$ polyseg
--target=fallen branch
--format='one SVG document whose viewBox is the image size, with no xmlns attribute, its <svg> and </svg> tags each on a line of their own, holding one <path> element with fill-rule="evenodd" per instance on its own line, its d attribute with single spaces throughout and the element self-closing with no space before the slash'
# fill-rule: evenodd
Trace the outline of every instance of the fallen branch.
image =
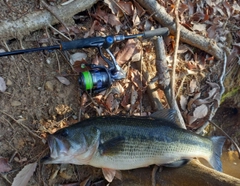
<svg viewBox="0 0 240 186">
<path fill-rule="evenodd" d="M 180 25 L 180 33 L 181 37 L 180 40 L 190 45 L 198 48 L 214 56 L 215 58 L 220 60 L 224 58 L 224 51 L 220 48 L 219 48 L 214 40 L 207 38 L 206 38 L 188 30 L 184 27 Z M 167 27 L 168 27 L 172 35 L 176 33 L 176 25 L 174 22 L 173 18 L 166 12 L 165 8 L 160 5 L 159 4 L 156 0 L 147 0 L 149 1 L 142 0 L 138 0 L 139 3 L 150 13 L 155 12 L 154 16 L 153 16 L 162 26 Z"/>
<path fill-rule="evenodd" d="M 151 105 L 154 111 L 160 110 L 164 108 L 163 107 L 160 100 L 157 90 L 157 86 L 155 84 L 151 83 L 150 83 L 147 88 L 147 93 L 151 103 Z M 138 64 L 137 62 L 137 67 L 140 72 L 142 71 L 143 76 L 146 80 L 148 83 L 150 80 L 150 76 L 147 69 L 146 64 L 141 60 Z"/>
<path fill-rule="evenodd" d="M 166 54 L 164 44 L 162 37 L 157 37 L 156 42 L 155 40 L 156 66 L 157 74 L 156 74 L 158 79 L 158 83 L 161 89 L 163 89 L 164 93 L 168 103 L 171 108 L 176 110 L 176 111 L 178 122 L 177 122 L 180 127 L 186 129 L 186 126 L 184 120 L 180 111 L 178 105 L 176 101 L 175 96 L 172 99 L 171 92 L 175 89 L 170 89 L 170 76 L 168 66 L 167 67 Z"/>
<path fill-rule="evenodd" d="M 240 179 L 233 177 L 218 171 L 214 170 L 203 165 L 197 160 L 192 160 L 191 162 L 184 166 L 180 168 L 163 168 L 163 170 L 156 175 L 156 185 L 170 185 L 175 186 L 173 185 L 182 186 L 197 185 L 212 186 L 218 186 L 222 185 L 233 186 L 240 185 Z M 114 179 L 110 186 L 115 186 L 119 185 L 130 186 L 136 185 L 140 186 L 151 185 L 151 173 L 152 169 L 148 168 L 143 168 L 141 169 L 137 169 L 129 171 L 122 171 L 122 176 L 123 180 L 121 181 Z"/>
<path fill-rule="evenodd" d="M 41 10 L 31 13 L 30 13 L 15 21 L 1 21 L 0 24 L 0 36 L 1 40 L 8 40 L 13 38 L 17 38 L 20 39 L 34 31 L 41 29 L 45 27 L 48 27 L 49 24 L 52 25 L 59 23 L 59 20 L 54 17 L 48 10 Z M 93 5 L 97 0 L 87 0 L 89 1 L 81 0 L 76 0 L 64 6 L 60 5 L 51 7 L 52 13 L 53 11 L 55 15 L 58 15 L 59 19 L 63 21 L 68 19 L 80 12 L 85 10 Z"/>
</svg>

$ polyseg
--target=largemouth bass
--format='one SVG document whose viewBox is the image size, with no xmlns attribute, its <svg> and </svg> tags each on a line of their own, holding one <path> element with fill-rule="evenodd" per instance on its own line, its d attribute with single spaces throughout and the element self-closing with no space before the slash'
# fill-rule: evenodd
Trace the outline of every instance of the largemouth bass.
<svg viewBox="0 0 240 186">
<path fill-rule="evenodd" d="M 48 136 L 48 142 L 50 149 L 50 157 L 44 160 L 44 164 L 53 164 L 66 163 L 82 165 L 90 165 L 95 167 L 102 168 L 105 177 L 110 183 L 116 175 L 117 170 L 126 170 L 149 166 L 153 164 L 171 166 L 178 166 L 185 163 L 192 158 L 199 157 L 206 159 L 215 170 L 222 171 L 222 166 L 220 158 L 222 151 L 222 147 L 225 141 L 225 137 L 215 137 L 207 138 L 178 127 L 174 122 L 163 118 L 141 117 L 102 116 L 100 117 L 88 119 L 68 127 L 59 130 L 53 134 Z"/>
</svg>

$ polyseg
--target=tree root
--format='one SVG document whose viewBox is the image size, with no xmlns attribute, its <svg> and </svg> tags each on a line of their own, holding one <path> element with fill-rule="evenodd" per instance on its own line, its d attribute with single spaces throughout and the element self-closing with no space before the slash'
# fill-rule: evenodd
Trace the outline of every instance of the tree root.
<svg viewBox="0 0 240 186">
<path fill-rule="evenodd" d="M 233 186 L 240 185 L 240 179 L 233 177 L 218 171 L 214 170 L 203 165 L 197 160 L 193 160 L 186 165 L 180 168 L 163 168 L 162 172 L 157 172 L 156 177 L 156 186 L 164 185 L 168 185 L 175 186 L 173 185 L 182 186 L 196 185 L 213 186 L 219 186 L 223 185 L 228 186 Z M 137 169 L 129 171 L 122 171 L 123 178 L 121 182 L 116 179 L 112 182 L 111 186 L 121 185 L 128 186 L 140 186 L 151 185 L 151 170 L 153 169 L 147 168 L 140 168 L 142 169 Z"/>
<path fill-rule="evenodd" d="M 15 21 L 2 21 L 0 24 L 0 39 L 3 40 L 9 40 L 14 38 L 21 39 L 25 36 L 30 34 L 30 33 L 39 29 L 41 29 L 49 25 L 53 25 L 59 23 L 59 20 L 54 17 L 52 13 L 51 13 L 47 10 L 41 10 L 34 12 L 26 15 L 20 19 L 19 19 Z M 55 7 L 51 7 L 54 14 L 58 15 L 59 19 L 63 20 L 63 21 L 70 18 L 74 15 L 80 12 L 85 10 L 93 5 L 96 1 L 97 0 L 87 0 L 89 1 L 81 0 L 76 0 L 64 6 L 60 5 L 59 5 Z"/>
<path fill-rule="evenodd" d="M 188 30 L 184 27 L 180 25 L 180 36 L 181 34 L 180 40 L 190 45 L 198 48 L 212 55 L 217 59 L 220 60 L 224 58 L 224 53 L 223 49 L 219 48 L 215 41 L 211 39 L 207 38 L 206 38 Z M 171 33 L 175 35 L 176 31 L 176 25 L 174 22 L 173 18 L 166 12 L 165 8 L 160 5 L 156 0 L 147 0 L 149 1 L 142 0 L 138 0 L 139 3 L 150 13 L 154 13 L 154 17 L 162 26 L 167 27 L 168 27 Z"/>
</svg>

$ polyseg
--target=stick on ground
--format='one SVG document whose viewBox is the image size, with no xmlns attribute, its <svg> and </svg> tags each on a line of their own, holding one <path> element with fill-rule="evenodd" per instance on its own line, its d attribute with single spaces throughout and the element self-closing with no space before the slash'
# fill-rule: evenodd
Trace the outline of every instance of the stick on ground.
<svg viewBox="0 0 240 186">
<path fill-rule="evenodd" d="M 220 48 L 219 48 L 214 40 L 207 38 L 206 38 L 188 30 L 184 27 L 180 25 L 181 38 L 180 39 L 181 41 L 198 48 L 212 55 L 217 59 L 219 59 L 219 60 L 224 58 L 224 51 Z M 143 0 L 137 0 L 149 13 L 156 12 L 154 16 L 153 16 L 162 26 L 167 27 L 168 27 L 170 31 L 173 36 L 176 32 L 176 25 L 174 22 L 173 18 L 166 12 L 165 8 L 160 5 L 156 0 L 147 0 L 149 1 Z"/>
</svg>

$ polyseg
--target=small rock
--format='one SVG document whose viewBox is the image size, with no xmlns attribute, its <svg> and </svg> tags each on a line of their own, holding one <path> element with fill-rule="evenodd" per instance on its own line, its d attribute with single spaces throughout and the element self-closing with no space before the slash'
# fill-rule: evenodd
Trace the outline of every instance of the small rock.
<svg viewBox="0 0 240 186">
<path fill-rule="evenodd" d="M 7 79 L 6 85 L 11 86 L 13 85 L 13 82 L 9 79 Z"/>
<path fill-rule="evenodd" d="M 21 102 L 17 101 L 12 101 L 11 104 L 11 106 L 15 106 L 14 107 L 22 105 L 21 104 Z"/>
<path fill-rule="evenodd" d="M 51 58 L 47 58 L 46 60 L 47 64 L 51 65 L 50 64 L 52 63 L 52 59 Z"/>
<path fill-rule="evenodd" d="M 53 91 L 54 89 L 53 90 L 53 85 L 51 81 L 47 81 L 45 84 L 45 86 L 44 86 L 46 90 Z"/>
<path fill-rule="evenodd" d="M 79 118 L 75 115 L 72 115 L 72 117 L 75 121 L 76 120 Z"/>
<path fill-rule="evenodd" d="M 1 76 L 0 78 L 0 92 L 5 92 L 6 88 L 7 90 L 6 84 L 3 78 Z"/>
</svg>

